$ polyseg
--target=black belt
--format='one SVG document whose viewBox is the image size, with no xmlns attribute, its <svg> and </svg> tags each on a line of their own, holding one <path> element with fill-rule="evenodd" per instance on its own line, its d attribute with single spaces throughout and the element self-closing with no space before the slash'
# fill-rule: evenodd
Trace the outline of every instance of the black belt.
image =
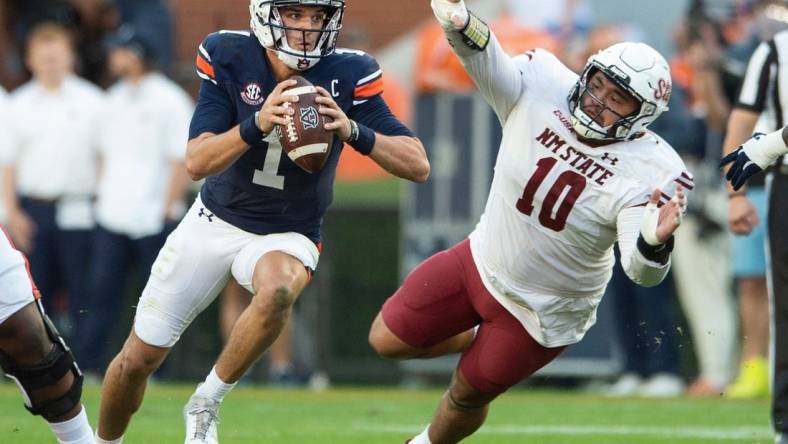
<svg viewBox="0 0 788 444">
<path fill-rule="evenodd" d="M 30 203 L 47 206 L 54 206 L 59 202 L 59 198 L 46 199 L 27 196 L 20 196 L 20 199 L 24 200 Z"/>
</svg>

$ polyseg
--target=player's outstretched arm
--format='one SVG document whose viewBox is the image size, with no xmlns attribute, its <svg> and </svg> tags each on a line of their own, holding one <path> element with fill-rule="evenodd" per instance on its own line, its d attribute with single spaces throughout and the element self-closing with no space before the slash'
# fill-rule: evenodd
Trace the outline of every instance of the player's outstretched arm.
<svg viewBox="0 0 788 444">
<path fill-rule="evenodd" d="M 757 133 L 749 140 L 721 160 L 720 164 L 721 168 L 728 164 L 732 163 L 726 174 L 726 180 L 730 181 L 734 190 L 740 189 L 750 177 L 776 162 L 779 157 L 788 153 L 788 125 L 782 129 L 768 134 Z"/>
<path fill-rule="evenodd" d="M 436 18 L 443 29 L 452 48 L 475 83 L 485 100 L 491 105 L 501 121 L 505 121 L 509 113 L 521 96 L 524 86 L 522 74 L 511 57 L 505 53 L 487 24 L 467 9 L 463 0 L 431 0 L 431 5 Z"/>
<path fill-rule="evenodd" d="M 381 134 L 350 119 L 335 102 L 328 91 L 318 85 L 317 90 L 319 95 L 315 101 L 321 105 L 319 112 L 332 118 L 333 121 L 325 125 L 326 129 L 335 133 L 339 139 L 348 143 L 371 158 L 388 172 L 398 177 L 421 183 L 427 180 L 430 171 L 430 167 L 425 150 L 420 140 L 414 137 L 401 135 L 392 136 Z"/>
<path fill-rule="evenodd" d="M 193 180 L 198 180 L 219 172 L 227 168 L 249 149 L 252 142 L 247 134 L 256 133 L 255 139 L 262 140 L 263 136 L 271 132 L 276 124 L 286 125 L 285 115 L 292 114 L 294 109 L 282 106 L 286 102 L 294 102 L 298 100 L 297 96 L 282 94 L 284 90 L 297 84 L 296 80 L 285 80 L 277 85 L 267 98 L 260 111 L 250 121 L 246 121 L 221 134 L 217 134 L 206 132 L 190 140 L 187 145 L 186 164 L 187 171 Z"/>
<path fill-rule="evenodd" d="M 675 194 L 668 202 L 658 208 L 658 204 L 662 192 L 658 189 L 653 191 L 647 205 L 628 208 L 620 212 L 617 219 L 618 241 L 621 254 L 621 265 L 628 277 L 637 284 L 648 287 L 657 285 L 663 280 L 669 270 L 670 264 L 670 253 L 673 247 L 673 234 L 680 225 L 687 206 L 686 196 L 682 187 L 677 185 Z"/>
</svg>

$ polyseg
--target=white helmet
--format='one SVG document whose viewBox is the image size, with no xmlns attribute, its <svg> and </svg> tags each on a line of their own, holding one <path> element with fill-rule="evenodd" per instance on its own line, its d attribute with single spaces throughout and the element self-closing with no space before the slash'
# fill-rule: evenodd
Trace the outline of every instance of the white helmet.
<svg viewBox="0 0 788 444">
<path fill-rule="evenodd" d="M 667 109 L 671 91 L 671 79 L 669 65 L 661 55 L 651 47 L 642 43 L 625 42 L 613 45 L 591 56 L 579 78 L 569 94 L 568 103 L 571 114 L 571 122 L 578 135 L 585 138 L 601 140 L 630 140 L 638 137 L 651 122 Z M 622 117 L 608 127 L 603 127 L 581 109 L 582 98 L 585 93 L 589 79 L 596 71 L 601 71 L 609 80 L 632 96 L 639 104 L 638 109 L 630 115 Z"/>
<path fill-rule="evenodd" d="M 301 71 L 309 69 L 317 63 L 320 59 L 333 53 L 335 48 L 338 35 L 340 29 L 345 6 L 345 0 L 250 0 L 251 28 L 263 47 L 276 51 L 279 59 L 292 69 Z M 312 6 L 323 7 L 327 9 L 327 18 L 321 30 L 317 30 L 297 28 L 287 28 L 283 23 L 279 8 L 291 6 Z M 310 51 L 293 49 L 288 43 L 285 32 L 289 30 L 308 32 L 319 32 L 320 36 L 314 49 Z"/>
</svg>

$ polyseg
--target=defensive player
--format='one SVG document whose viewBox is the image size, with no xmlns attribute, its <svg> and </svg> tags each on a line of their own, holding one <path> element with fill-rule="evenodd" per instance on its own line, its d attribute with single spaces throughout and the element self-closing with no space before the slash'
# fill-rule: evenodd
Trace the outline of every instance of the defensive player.
<svg viewBox="0 0 788 444">
<path fill-rule="evenodd" d="M 457 55 L 500 120 L 504 130 L 485 212 L 468 239 L 427 259 L 408 275 L 400 289 L 385 303 L 370 330 L 370 344 L 382 356 L 397 358 L 426 358 L 453 352 L 463 352 L 450 386 L 443 397 L 430 425 L 411 443 L 454 444 L 477 430 L 485 419 L 490 401 L 555 358 L 566 346 L 578 342 L 596 321 L 596 312 L 614 264 L 613 243 L 619 242 L 622 267 L 633 281 L 646 287 L 658 284 L 669 270 L 674 231 L 679 226 L 686 204 L 684 189 L 694 185 L 674 149 L 645 128 L 666 109 L 672 85 L 668 66 L 661 55 L 643 43 L 619 43 L 592 55 L 579 78 L 548 52 L 538 49 L 513 58 L 506 55 L 485 23 L 468 11 L 461 0 L 432 0 L 433 10 Z"/>
<path fill-rule="evenodd" d="M 134 327 L 124 347 L 110 365 L 103 385 L 97 443 L 120 442 L 133 413 L 140 407 L 148 376 L 157 368 L 189 323 L 213 300 L 231 275 L 254 295 L 252 302 L 239 318 L 214 368 L 184 408 L 188 443 L 217 443 L 218 404 L 255 360 L 269 347 L 284 326 L 293 305 L 318 263 L 321 220 L 331 200 L 336 166 L 343 140 L 396 176 L 423 183 L 430 171 L 423 144 L 391 114 L 381 96 L 381 71 L 375 59 L 360 51 L 334 49 L 345 7 L 344 0 L 252 0 L 250 6 L 252 31 L 222 31 L 209 35 L 200 45 L 196 63 L 198 75 L 203 79 L 199 99 L 191 124 L 185 165 L 193 179 L 207 178 L 198 199 L 161 250 L 137 308 Z M 282 92 L 296 83 L 290 76 L 300 74 L 319 88 L 320 113 L 334 118 L 325 128 L 335 134 L 332 152 L 322 171 L 308 175 L 284 155 L 273 128 L 294 111 L 283 104 L 297 101 L 297 97 Z"/>
<path fill-rule="evenodd" d="M 4 232 L 0 234 L 0 323 L 0 367 L 19 387 L 23 395 L 25 406 L 32 414 L 42 416 L 49 424 L 59 443 L 67 444 L 93 444 L 93 433 L 81 400 L 83 377 L 68 347 L 44 312 L 40 300 L 40 295 L 29 274 L 26 260 L 22 253 L 16 250 Z"/>
</svg>

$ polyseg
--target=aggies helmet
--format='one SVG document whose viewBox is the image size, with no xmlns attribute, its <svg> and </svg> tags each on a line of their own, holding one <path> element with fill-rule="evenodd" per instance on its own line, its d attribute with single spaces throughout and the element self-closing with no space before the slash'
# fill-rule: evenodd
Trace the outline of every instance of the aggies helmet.
<svg viewBox="0 0 788 444">
<path fill-rule="evenodd" d="M 579 136 L 590 139 L 605 140 L 631 140 L 639 136 L 651 122 L 667 109 L 671 91 L 671 78 L 669 65 L 661 55 L 651 47 L 643 43 L 624 42 L 613 45 L 591 56 L 577 82 L 570 92 L 568 99 L 572 125 Z M 638 103 L 638 109 L 628 116 L 624 116 L 608 127 L 603 127 L 581 109 L 582 97 L 586 93 L 587 83 L 596 71 L 601 71 L 615 84 L 634 98 Z"/>
</svg>

